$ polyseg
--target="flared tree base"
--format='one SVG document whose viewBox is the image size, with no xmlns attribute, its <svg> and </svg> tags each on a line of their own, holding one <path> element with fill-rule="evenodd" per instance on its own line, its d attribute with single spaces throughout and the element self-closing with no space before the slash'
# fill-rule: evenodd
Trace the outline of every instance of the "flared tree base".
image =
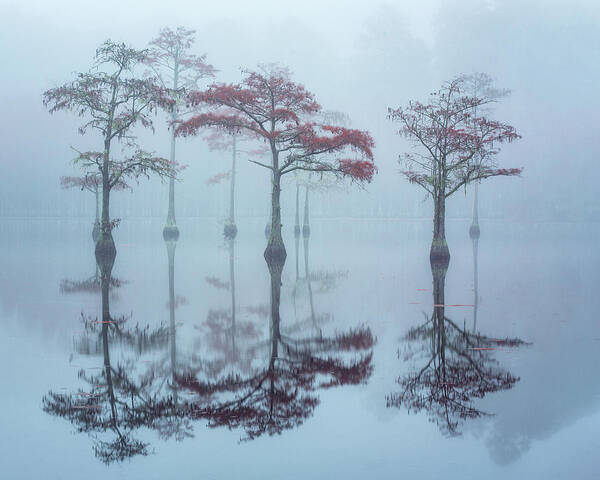
<svg viewBox="0 0 600 480">
<path fill-rule="evenodd" d="M 269 243 L 266 248 L 264 253 L 264 257 L 268 265 L 271 274 L 281 273 L 286 260 L 287 255 L 285 247 L 281 241 L 276 243 Z"/>
<path fill-rule="evenodd" d="M 477 239 L 479 239 L 480 235 L 480 228 L 478 224 L 472 224 L 469 229 L 469 235 L 472 240 Z"/>
<path fill-rule="evenodd" d="M 175 225 L 166 225 L 163 229 L 163 237 L 164 241 L 177 241 L 179 238 L 179 230 L 177 226 Z"/>
<path fill-rule="evenodd" d="M 228 223 L 224 225 L 224 228 L 223 233 L 225 238 L 229 240 L 235 239 L 237 235 L 238 230 L 236 225 L 233 223 Z"/>
<path fill-rule="evenodd" d="M 438 239 L 434 238 L 431 245 L 430 252 L 430 262 L 433 264 L 443 264 L 444 262 L 449 263 L 450 255 L 448 247 L 445 238 Z"/>
<path fill-rule="evenodd" d="M 434 278 L 442 278 L 446 273 L 448 269 L 449 263 L 449 257 L 445 258 L 441 257 L 434 260 L 430 260 L 430 265 Z"/>
<path fill-rule="evenodd" d="M 101 232 L 96 243 L 95 252 L 96 260 L 102 276 L 110 276 L 116 256 L 116 249 L 113 238 L 111 233 Z"/>
</svg>

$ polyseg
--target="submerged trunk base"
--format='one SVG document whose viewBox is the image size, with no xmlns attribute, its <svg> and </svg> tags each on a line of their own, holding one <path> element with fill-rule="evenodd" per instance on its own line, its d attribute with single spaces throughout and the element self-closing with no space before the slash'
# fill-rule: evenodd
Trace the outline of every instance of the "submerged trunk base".
<svg viewBox="0 0 600 480">
<path fill-rule="evenodd" d="M 96 243 L 95 252 L 96 261 L 102 275 L 106 276 L 110 275 L 116 256 L 116 249 L 113 238 L 111 233 L 101 232 Z"/>
<path fill-rule="evenodd" d="M 280 274 L 286 259 L 287 255 L 285 247 L 283 242 L 275 242 L 273 243 L 269 243 L 266 248 L 264 253 L 264 257 L 269 267 L 271 274 L 279 272 Z"/>
<path fill-rule="evenodd" d="M 223 233 L 225 238 L 231 240 L 235 238 L 237 234 L 238 230 L 236 224 L 234 223 L 229 222 L 224 225 L 224 229 Z"/>
<path fill-rule="evenodd" d="M 469 235 L 472 240 L 477 239 L 479 239 L 480 235 L 480 228 L 478 224 L 472 224 L 469 229 Z"/>
<path fill-rule="evenodd" d="M 445 238 L 434 238 L 431 245 L 430 252 L 430 263 L 449 263 L 450 255 L 446 240 Z"/>
<path fill-rule="evenodd" d="M 169 225 L 167 224 L 163 229 L 163 237 L 164 241 L 177 241 L 179 238 L 179 231 L 177 226 L 175 225 Z"/>
</svg>

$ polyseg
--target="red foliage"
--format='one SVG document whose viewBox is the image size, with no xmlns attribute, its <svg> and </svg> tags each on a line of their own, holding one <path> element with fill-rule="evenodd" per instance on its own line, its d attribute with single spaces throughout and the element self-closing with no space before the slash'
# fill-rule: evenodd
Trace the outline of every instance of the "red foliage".
<svg viewBox="0 0 600 480">
<path fill-rule="evenodd" d="M 388 118 L 400 124 L 399 134 L 410 140 L 416 147 L 415 152 L 404 156 L 407 169 L 402 172 L 410 182 L 418 184 L 435 196 L 442 195 L 449 196 L 462 186 L 472 181 L 500 175 L 518 175 L 523 170 L 517 168 L 503 169 L 495 168 L 495 157 L 499 152 L 499 144 L 511 142 L 520 138 L 513 126 L 479 115 L 485 106 L 495 101 L 498 96 L 492 93 L 485 93 L 480 96 L 469 94 L 468 89 L 473 82 L 474 76 L 461 76 L 443 85 L 440 90 L 431 94 L 429 104 L 412 101 L 404 108 L 388 109 Z M 432 172 L 444 172 L 443 182 L 439 175 Z"/>
<path fill-rule="evenodd" d="M 370 181 L 374 174 L 376 170 L 376 168 L 373 163 L 367 161 L 363 161 L 347 159 L 343 159 L 339 161 L 340 165 L 340 169 L 344 174 L 349 176 L 360 181 Z"/>
<path fill-rule="evenodd" d="M 318 390 L 347 385 L 365 384 L 373 373 L 372 350 L 375 342 L 369 329 L 361 328 L 330 338 L 319 337 L 296 340 L 279 337 L 280 353 L 276 354 L 272 344 L 271 358 L 267 365 L 246 375 L 230 374 L 215 381 L 205 381 L 190 373 L 176 378 L 178 386 L 196 395 L 199 400 L 186 404 L 182 410 L 192 418 L 207 419 L 209 428 L 226 427 L 230 429 L 243 428 L 246 434 L 245 440 L 251 440 L 265 434 L 271 435 L 280 434 L 285 430 L 297 427 L 310 417 L 319 403 Z M 213 331 L 220 332 L 219 325 L 210 325 Z M 215 312 L 214 317 L 223 317 L 226 313 Z"/>
<path fill-rule="evenodd" d="M 349 176 L 358 181 L 370 181 L 375 170 L 372 150 L 375 144 L 368 132 L 327 124 L 318 124 L 313 120 L 321 108 L 312 94 L 301 85 L 290 80 L 290 73 L 285 69 L 272 67 L 258 72 L 245 72 L 242 82 L 238 84 L 214 84 L 204 91 L 191 92 L 188 99 L 191 107 L 204 107 L 204 111 L 179 125 L 176 131 L 177 135 L 185 136 L 194 135 L 202 128 L 215 128 L 231 134 L 245 133 L 267 142 L 272 155 L 272 165 L 262 165 L 276 170 L 279 175 L 296 170 L 320 172 L 332 172 L 341 176 Z M 360 156 L 354 161 L 365 163 L 349 164 L 350 160 L 341 161 L 334 156 L 350 150 Z"/>
<path fill-rule="evenodd" d="M 215 175 L 207 179 L 205 182 L 208 185 L 213 185 L 218 184 L 222 181 L 229 178 L 231 174 L 230 171 L 226 171 L 228 172 L 222 172 Z"/>
</svg>

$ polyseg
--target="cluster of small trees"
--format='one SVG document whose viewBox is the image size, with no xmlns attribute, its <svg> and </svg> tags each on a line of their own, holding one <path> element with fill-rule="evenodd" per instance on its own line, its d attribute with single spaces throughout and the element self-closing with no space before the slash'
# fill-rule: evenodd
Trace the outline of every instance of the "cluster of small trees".
<svg viewBox="0 0 600 480">
<path fill-rule="evenodd" d="M 180 27 L 175 30 L 166 28 L 142 51 L 108 40 L 97 49 L 93 68 L 88 72 L 78 74 L 75 80 L 44 92 L 43 99 L 50 112 L 69 110 L 86 119 L 79 132 L 95 130 L 101 134 L 102 145 L 98 151 L 78 152 L 75 162 L 86 172 L 80 180 L 65 182 L 103 193 L 99 233 L 96 243 L 96 257 L 106 259 L 112 265 L 116 251 L 112 237 L 109 209 L 110 192 L 116 187 L 124 188 L 130 180 L 155 175 L 169 179 L 169 208 L 164 234 L 166 238 L 178 238 L 174 205 L 174 181 L 181 169 L 175 157 L 177 137 L 212 132 L 208 137 L 233 151 L 231 212 L 225 234 L 235 236 L 233 205 L 235 171 L 236 139 L 259 142 L 270 157 L 270 161 L 248 160 L 268 170 L 271 177 L 271 219 L 265 258 L 285 262 L 286 252 L 281 233 L 281 212 L 280 197 L 282 176 L 294 172 L 305 172 L 317 179 L 328 177 L 347 178 L 357 182 L 370 182 L 376 172 L 373 153 L 374 141 L 368 132 L 350 128 L 336 116 L 326 115 L 312 93 L 292 80 L 290 71 L 277 65 L 263 65 L 254 71 L 244 70 L 239 83 L 215 83 L 201 89 L 200 81 L 215 76 L 216 70 L 206 62 L 206 56 L 191 54 L 195 32 Z M 400 124 L 399 132 L 414 144 L 414 149 L 403 157 L 404 174 L 410 182 L 422 187 L 432 196 L 434 205 L 434 227 L 431 258 L 449 258 L 444 229 L 445 199 L 466 185 L 493 176 L 519 175 L 521 169 L 499 169 L 494 161 L 500 144 L 520 138 L 512 126 L 485 117 L 490 105 L 507 93 L 493 89 L 490 78 L 484 75 L 457 76 L 431 95 L 430 103 L 409 102 L 407 106 L 388 110 L 389 119 Z M 135 142 L 134 127 L 152 128 L 156 109 L 164 109 L 169 115 L 170 154 L 168 159 L 147 152 Z M 122 150 L 115 155 L 117 145 Z"/>
</svg>

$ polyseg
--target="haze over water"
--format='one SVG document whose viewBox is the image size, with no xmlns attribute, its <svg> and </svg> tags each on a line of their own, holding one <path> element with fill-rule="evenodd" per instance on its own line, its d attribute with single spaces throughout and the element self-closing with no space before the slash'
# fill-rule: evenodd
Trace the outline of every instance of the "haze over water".
<svg viewBox="0 0 600 480">
<path fill-rule="evenodd" d="M 597 86 L 600 82 L 600 8 L 595 2 L 454 0 L 418 2 L 246 2 L 229 0 L 206 5 L 185 0 L 136 2 L 0 1 L 0 52 L 2 59 L 0 179 L 0 355 L 0 478 L 119 478 L 378 479 L 405 477 L 424 479 L 592 479 L 598 476 L 600 441 L 600 334 L 598 285 L 599 242 Z M 282 180 L 281 213 L 286 262 L 265 261 L 272 185 L 270 173 L 249 162 L 240 140 L 235 179 L 235 239 L 223 237 L 229 225 L 231 152 L 211 151 L 199 137 L 177 139 L 177 160 L 187 166 L 175 184 L 175 210 L 179 235 L 163 234 L 168 204 L 168 182 L 154 177 L 131 182 L 131 190 L 111 192 L 111 219 L 121 219 L 113 232 L 117 258 L 106 276 L 97 266 L 93 236 L 95 198 L 87 191 L 61 189 L 59 177 L 83 174 L 72 162 L 75 152 L 101 149 L 101 136 L 77 134 L 83 119 L 67 111 L 48 115 L 41 94 L 91 67 L 96 48 L 108 38 L 143 49 L 162 27 L 195 29 L 194 50 L 218 70 L 214 81 L 240 82 L 242 69 L 275 62 L 289 69 L 292 80 L 305 86 L 327 110 L 345 112 L 348 127 L 370 132 L 377 175 L 362 187 L 347 181 L 312 184 L 308 195 L 299 176 Z M 519 176 L 486 179 L 477 186 L 478 229 L 473 228 L 474 184 L 447 198 L 445 227 L 450 261 L 430 261 L 433 203 L 420 188 L 400 174 L 399 156 L 413 148 L 387 117 L 388 109 L 427 99 L 445 80 L 482 71 L 511 93 L 494 104 L 490 117 L 511 124 L 523 138 L 501 147 L 497 167 L 523 169 Z M 169 156 L 168 114 L 157 112 L 154 130 L 133 129 L 139 143 L 157 155 Z"/>
</svg>

